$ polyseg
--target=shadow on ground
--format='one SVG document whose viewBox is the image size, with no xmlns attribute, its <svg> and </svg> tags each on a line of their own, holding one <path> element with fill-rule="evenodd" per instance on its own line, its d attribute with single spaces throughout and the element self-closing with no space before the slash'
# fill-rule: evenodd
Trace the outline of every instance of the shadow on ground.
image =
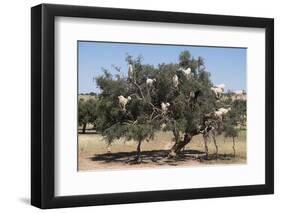
<svg viewBox="0 0 281 213">
<path fill-rule="evenodd" d="M 78 130 L 78 134 L 85 135 L 92 135 L 92 134 L 96 135 L 101 134 L 99 133 L 94 130 L 86 130 L 86 132 L 81 131 L 83 130 Z"/>
<path fill-rule="evenodd" d="M 206 157 L 205 153 L 197 150 L 187 150 L 183 151 L 175 158 L 168 158 L 168 156 L 169 150 L 153 150 L 149 151 L 142 151 L 141 154 L 141 163 L 144 164 L 150 164 L 152 163 L 156 165 L 172 165 L 176 166 L 181 162 L 191 160 L 201 162 L 213 160 L 231 160 L 233 156 L 228 154 L 218 154 L 217 156 L 214 154 L 209 154 L 208 159 L 206 159 Z M 137 162 L 135 160 L 136 154 L 135 150 L 131 152 L 126 152 L 110 153 L 98 154 L 89 158 L 93 161 L 98 161 L 104 163 L 116 163 L 133 164 Z"/>
<path fill-rule="evenodd" d="M 19 198 L 19 201 L 27 205 L 30 205 L 31 204 L 30 199 L 26 197 L 21 197 L 23 198 Z"/>
</svg>

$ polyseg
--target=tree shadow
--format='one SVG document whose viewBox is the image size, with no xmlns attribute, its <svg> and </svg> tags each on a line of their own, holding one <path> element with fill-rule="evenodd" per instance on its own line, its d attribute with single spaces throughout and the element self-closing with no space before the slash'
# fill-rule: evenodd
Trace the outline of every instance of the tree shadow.
<svg viewBox="0 0 281 213">
<path fill-rule="evenodd" d="M 225 161 L 229 160 L 233 160 L 235 159 L 233 155 L 234 154 L 217 154 L 217 156 L 214 152 L 213 154 L 209 154 L 208 156 L 209 157 L 204 159 L 203 157 L 201 160 L 209 161 L 216 160 Z"/>
<path fill-rule="evenodd" d="M 151 163 L 157 165 L 167 165 L 176 166 L 181 162 L 191 160 L 200 160 L 202 156 L 205 156 L 205 153 L 201 151 L 195 150 L 185 150 L 180 153 L 177 157 L 173 158 L 168 158 L 169 150 L 152 150 L 148 151 L 142 151 L 141 153 L 141 163 L 143 164 L 147 164 Z M 133 164 L 140 163 L 140 162 L 136 162 L 135 158 L 137 154 L 136 150 L 131 152 L 126 152 L 108 153 L 98 154 L 89 158 L 93 161 L 98 161 L 104 163 L 118 163 L 129 164 L 129 165 Z"/>
<path fill-rule="evenodd" d="M 100 133 L 94 130 L 89 130 L 87 129 L 84 133 L 83 131 L 79 129 L 78 132 L 78 134 L 85 135 L 92 135 L 92 134 L 96 135 L 100 134 Z"/>
<path fill-rule="evenodd" d="M 18 199 L 23 203 L 27 205 L 31 205 L 29 204 L 31 203 L 29 198 L 25 197 L 22 197 Z"/>
</svg>

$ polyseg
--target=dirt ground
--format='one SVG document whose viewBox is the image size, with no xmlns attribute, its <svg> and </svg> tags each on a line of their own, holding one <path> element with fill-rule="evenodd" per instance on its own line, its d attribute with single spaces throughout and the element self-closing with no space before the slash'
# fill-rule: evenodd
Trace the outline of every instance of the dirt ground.
<svg viewBox="0 0 281 213">
<path fill-rule="evenodd" d="M 142 155 L 141 153 L 142 163 L 136 164 L 134 160 L 136 153 L 136 141 L 126 141 L 120 140 L 116 141 L 109 147 L 100 135 L 92 132 L 84 134 L 79 134 L 78 171 L 96 170 L 117 169 L 131 169 L 149 167 L 175 167 L 208 165 L 223 164 L 241 164 L 246 163 L 246 132 L 241 130 L 238 139 L 237 137 L 235 146 L 236 152 L 236 156 L 233 158 L 232 139 L 221 136 L 218 136 L 217 141 L 219 149 L 219 153 L 218 158 L 215 158 L 215 147 L 213 141 L 208 142 L 209 150 L 209 159 L 205 160 L 204 145 L 202 135 L 195 136 L 178 158 L 174 159 L 168 159 L 167 157 L 169 149 L 173 146 L 173 138 L 171 133 L 167 132 L 161 132 L 157 133 L 153 141 L 143 142 L 142 147 Z"/>
</svg>

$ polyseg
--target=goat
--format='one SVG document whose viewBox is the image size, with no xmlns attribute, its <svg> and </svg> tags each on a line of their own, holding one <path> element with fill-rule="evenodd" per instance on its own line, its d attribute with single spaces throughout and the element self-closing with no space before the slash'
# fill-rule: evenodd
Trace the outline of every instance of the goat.
<svg viewBox="0 0 281 213">
<path fill-rule="evenodd" d="M 233 94 L 238 95 L 243 95 L 244 94 L 243 90 L 237 90 L 233 92 L 235 93 Z"/>
<path fill-rule="evenodd" d="M 147 78 L 146 82 L 147 86 L 151 87 L 152 86 L 155 81 L 156 83 L 156 81 L 155 77 L 154 79 Z"/>
<path fill-rule="evenodd" d="M 231 97 L 232 101 L 238 100 L 242 100 L 246 101 L 246 93 L 242 90 L 236 90 L 238 91 L 234 91 L 232 96 Z"/>
<path fill-rule="evenodd" d="M 167 103 L 162 102 L 161 104 L 161 108 L 164 114 L 166 114 L 168 110 L 168 108 L 170 105 L 167 101 Z"/>
<path fill-rule="evenodd" d="M 188 80 L 191 74 L 191 68 L 185 68 L 187 69 L 182 68 L 178 69 L 183 72 L 184 75 Z"/>
<path fill-rule="evenodd" d="M 126 106 L 129 100 L 130 102 L 131 98 L 129 95 L 126 99 L 124 96 L 120 95 L 119 97 L 118 95 L 119 104 L 120 106 L 123 111 L 126 111 Z"/>
<path fill-rule="evenodd" d="M 224 115 L 225 116 L 231 109 L 231 107 L 227 108 L 220 108 L 214 112 L 214 115 L 219 118 L 220 118 L 221 121 Z"/>
<path fill-rule="evenodd" d="M 176 76 L 175 74 L 172 79 L 173 85 L 176 89 L 177 88 L 179 83 L 178 78 L 177 74 Z"/>
<path fill-rule="evenodd" d="M 224 107 L 217 109 L 220 111 L 224 114 L 228 113 L 231 109 L 231 107 L 227 108 L 222 108 Z"/>
<path fill-rule="evenodd" d="M 165 129 L 167 127 L 168 126 L 164 123 L 162 124 L 161 124 L 160 128 L 161 126 L 161 130 Z"/>
<path fill-rule="evenodd" d="M 133 79 L 134 77 L 134 73 L 133 66 L 134 65 L 130 64 L 128 66 L 128 77 L 129 79 Z"/>
<path fill-rule="evenodd" d="M 224 89 L 225 85 L 224 84 L 220 84 L 218 85 L 217 85 L 213 87 L 210 88 L 211 90 L 215 95 L 217 99 L 220 99 L 223 93 L 224 93 Z"/>
</svg>

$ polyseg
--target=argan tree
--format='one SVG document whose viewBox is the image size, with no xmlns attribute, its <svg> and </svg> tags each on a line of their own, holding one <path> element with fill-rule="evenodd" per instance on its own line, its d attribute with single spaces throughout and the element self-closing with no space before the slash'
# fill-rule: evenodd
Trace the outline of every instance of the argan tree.
<svg viewBox="0 0 281 213">
<path fill-rule="evenodd" d="M 213 93 L 210 89 L 212 85 L 210 78 L 210 74 L 206 71 L 203 58 L 195 58 L 187 51 L 180 53 L 178 63 L 160 64 L 156 67 L 148 64 L 142 64 L 142 57 L 135 58 L 128 56 L 126 60 L 133 71 L 133 75 L 126 77 L 118 75 L 113 76 L 109 72 L 105 70 L 103 75 L 97 78 L 96 80 L 101 92 L 98 96 L 96 125 L 98 129 L 106 139 L 108 143 L 112 143 L 116 139 L 123 138 L 128 140 L 132 139 L 138 142 L 137 149 L 136 160 L 140 162 L 141 146 L 143 141 L 152 139 L 155 132 L 160 130 L 165 125 L 164 131 L 171 131 L 174 136 L 175 142 L 169 153 L 169 157 L 176 157 L 185 146 L 189 143 L 194 136 L 200 134 L 207 128 L 206 115 L 211 115 L 219 107 L 223 107 L 225 104 L 218 101 Z M 127 99 L 125 107 L 120 105 L 119 97 L 122 96 Z M 172 78 L 177 75 L 178 81 L 178 85 L 174 85 Z M 155 79 L 152 85 L 147 85 L 147 79 Z M 187 67 L 192 70 L 188 75 L 183 72 Z M 163 108 L 164 103 L 167 107 Z"/>
</svg>

